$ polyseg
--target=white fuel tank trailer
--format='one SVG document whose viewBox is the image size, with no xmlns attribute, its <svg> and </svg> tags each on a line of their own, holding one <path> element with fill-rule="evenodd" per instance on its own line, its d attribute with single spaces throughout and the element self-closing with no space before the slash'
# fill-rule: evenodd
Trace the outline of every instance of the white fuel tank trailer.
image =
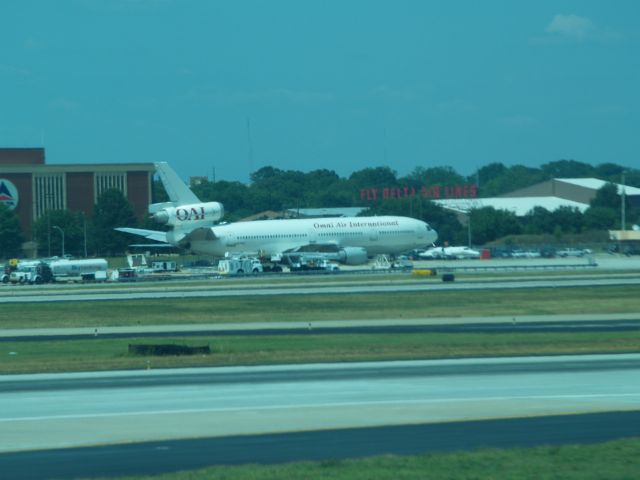
<svg viewBox="0 0 640 480">
<path fill-rule="evenodd" d="M 63 259 L 53 260 L 49 262 L 49 266 L 53 275 L 56 280 L 67 280 L 99 279 L 106 278 L 106 274 L 108 266 L 107 260 L 98 258 L 96 259 L 80 259 L 76 260 L 70 259 Z"/>
</svg>

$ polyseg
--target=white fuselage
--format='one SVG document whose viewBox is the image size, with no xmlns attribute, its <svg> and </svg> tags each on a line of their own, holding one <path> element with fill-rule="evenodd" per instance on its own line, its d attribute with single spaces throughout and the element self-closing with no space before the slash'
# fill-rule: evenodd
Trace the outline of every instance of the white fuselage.
<svg viewBox="0 0 640 480">
<path fill-rule="evenodd" d="M 368 255 L 387 254 L 397 254 L 413 249 L 431 245 L 437 238 L 437 233 L 426 223 L 412 218 L 395 216 L 380 216 L 378 217 L 345 217 L 306 219 L 272 220 L 233 223 L 210 227 L 215 239 L 192 240 L 190 249 L 197 253 L 219 256 L 236 252 L 258 252 L 264 255 L 275 255 L 301 246 L 326 245 L 334 245 L 338 248 L 359 247 L 366 249 Z"/>
</svg>

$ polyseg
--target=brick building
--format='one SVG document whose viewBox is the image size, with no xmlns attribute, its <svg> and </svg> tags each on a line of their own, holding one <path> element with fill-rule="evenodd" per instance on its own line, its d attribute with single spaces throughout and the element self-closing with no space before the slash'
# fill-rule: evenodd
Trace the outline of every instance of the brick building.
<svg viewBox="0 0 640 480">
<path fill-rule="evenodd" d="M 120 190 L 131 204 L 136 215 L 141 218 L 147 214 L 151 199 L 152 181 L 155 169 L 153 163 L 107 164 L 66 164 L 46 165 L 45 160 L 45 148 L 0 148 L 0 201 L 14 210 L 18 216 L 26 239 L 31 239 L 31 229 L 34 222 L 48 210 L 67 210 L 83 212 L 89 217 L 100 194 L 105 190 L 114 188 Z"/>
</svg>

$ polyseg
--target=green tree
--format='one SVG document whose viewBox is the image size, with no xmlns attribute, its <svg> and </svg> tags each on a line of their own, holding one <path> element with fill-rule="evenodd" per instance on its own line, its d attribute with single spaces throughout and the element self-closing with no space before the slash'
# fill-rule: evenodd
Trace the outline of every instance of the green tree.
<svg viewBox="0 0 640 480">
<path fill-rule="evenodd" d="M 552 212 L 552 216 L 554 227 L 554 234 L 558 231 L 562 233 L 580 233 L 584 227 L 584 215 L 575 207 L 562 206 Z"/>
<path fill-rule="evenodd" d="M 614 209 L 619 209 L 621 205 L 621 200 L 620 196 L 618 192 L 617 186 L 611 183 L 607 183 L 597 191 L 595 197 L 591 200 L 590 205 L 592 207 L 602 207 Z"/>
<path fill-rule="evenodd" d="M 223 204 L 225 211 L 225 221 L 234 221 L 254 213 L 250 207 L 250 199 L 249 188 L 245 185 L 237 181 L 233 182 L 224 181 L 210 182 L 206 181 L 195 186 L 191 189 L 202 202 L 219 202 Z"/>
<path fill-rule="evenodd" d="M 595 176 L 609 181 L 619 181 L 623 172 L 625 169 L 621 166 L 616 164 L 610 163 L 604 163 L 598 165 L 595 169 Z"/>
<path fill-rule="evenodd" d="M 553 214 L 546 209 L 538 206 L 529 211 L 522 220 L 524 227 L 525 233 L 532 234 L 553 233 L 555 229 Z"/>
<path fill-rule="evenodd" d="M 479 168 L 475 176 L 479 184 L 479 187 L 481 187 L 488 182 L 494 179 L 506 174 L 507 168 L 503 163 L 495 162 Z"/>
<path fill-rule="evenodd" d="M 482 196 L 487 197 L 501 195 L 507 193 L 539 183 L 547 179 L 545 174 L 541 170 L 520 165 L 515 165 L 503 170 L 503 173 L 492 178 L 487 178 L 482 173 L 483 169 L 480 169 L 480 185 L 479 190 Z"/>
<path fill-rule="evenodd" d="M 114 230 L 117 227 L 135 227 L 137 224 L 137 220 L 129 203 L 121 192 L 115 189 L 110 189 L 101 194 L 93 210 L 91 234 L 92 241 L 91 245 L 94 252 L 100 255 L 107 255 L 111 256 L 125 252 L 127 246 L 130 242 L 130 236 Z"/>
<path fill-rule="evenodd" d="M 154 179 L 152 183 L 152 203 L 159 203 L 168 202 L 169 198 L 164 187 L 160 179 Z"/>
<path fill-rule="evenodd" d="M 6 205 L 0 202 L 0 258 L 11 258 L 20 256 L 22 243 L 24 239 L 18 218 L 14 211 L 9 209 Z"/>
<path fill-rule="evenodd" d="M 84 243 L 85 237 L 84 224 L 85 220 L 82 212 L 75 212 L 67 210 L 50 210 L 40 217 L 33 225 L 33 236 L 38 245 L 38 249 L 41 254 L 58 256 L 62 254 L 62 235 L 64 235 L 64 248 L 65 254 L 70 254 L 81 257 L 84 253 Z"/>
<path fill-rule="evenodd" d="M 408 182 L 411 186 L 436 185 L 449 186 L 466 184 L 467 179 L 455 171 L 452 167 L 445 166 L 443 167 L 431 167 L 427 168 L 421 167 L 417 167 L 406 177 L 400 180 L 401 183 Z"/>
<path fill-rule="evenodd" d="M 584 217 L 585 228 L 589 230 L 609 230 L 615 228 L 618 220 L 617 212 L 613 209 L 607 207 L 593 206 L 586 210 Z"/>
<path fill-rule="evenodd" d="M 284 171 L 270 166 L 266 166 L 251 174 L 250 200 L 253 211 L 270 210 L 281 211 L 287 208 L 304 207 L 304 193 L 301 185 L 303 184 L 304 174 L 298 171 Z"/>
<path fill-rule="evenodd" d="M 310 207 L 322 208 L 329 207 L 344 207 L 352 205 L 352 195 L 345 195 L 346 191 L 346 181 L 340 178 L 335 171 L 324 169 L 320 169 L 309 172 L 305 175 L 303 188 L 305 192 L 305 206 Z"/>
<path fill-rule="evenodd" d="M 593 177 L 596 171 L 592 165 L 574 160 L 563 160 L 565 159 L 551 162 L 542 165 L 541 169 L 547 178 L 574 178 Z"/>
<path fill-rule="evenodd" d="M 508 235 L 516 235 L 522 233 L 522 227 L 518 219 L 514 213 L 504 210 L 497 210 L 492 207 L 485 207 L 477 209 L 471 210 L 470 217 L 473 243 L 477 245 L 482 245 L 486 243 Z"/>
<path fill-rule="evenodd" d="M 351 188 L 358 191 L 363 188 L 377 188 L 381 189 L 387 187 L 395 187 L 399 185 L 396 176 L 396 172 L 389 167 L 370 167 L 352 173 L 348 180 Z"/>
</svg>

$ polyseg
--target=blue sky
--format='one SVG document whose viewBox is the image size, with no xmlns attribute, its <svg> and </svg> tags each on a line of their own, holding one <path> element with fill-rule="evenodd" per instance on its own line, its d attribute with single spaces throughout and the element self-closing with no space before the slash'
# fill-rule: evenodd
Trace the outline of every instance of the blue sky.
<svg viewBox="0 0 640 480">
<path fill-rule="evenodd" d="M 640 168 L 640 1 L 555 1 L 297 0 L 7 0 L 0 8 L 0 147 L 45 146 L 48 163 L 170 162 L 182 176 L 216 174 L 217 179 L 248 181 L 250 173 L 265 165 L 304 171 L 328 167 L 343 176 L 370 166 L 389 166 L 404 176 L 416 167 L 449 166 L 466 175 L 491 162 L 536 166 L 563 158 L 595 164 L 609 162 Z"/>
</svg>

